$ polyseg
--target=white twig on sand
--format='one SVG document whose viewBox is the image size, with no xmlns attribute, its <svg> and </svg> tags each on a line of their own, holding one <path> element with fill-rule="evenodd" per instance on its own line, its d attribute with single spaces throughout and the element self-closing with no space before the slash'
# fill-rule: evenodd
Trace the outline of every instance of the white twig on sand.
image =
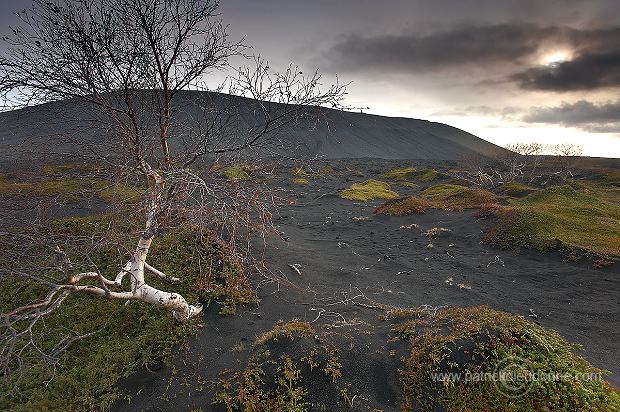
<svg viewBox="0 0 620 412">
<path fill-rule="evenodd" d="M 496 255 L 494 260 L 490 261 L 487 265 L 487 267 L 489 267 L 493 264 L 499 263 L 503 267 L 505 267 L 505 263 L 504 262 L 500 257 L 499 255 Z"/>
<path fill-rule="evenodd" d="M 293 263 L 295 264 L 289 264 L 288 266 L 299 275 L 301 276 L 301 273 L 300 268 L 302 267 L 301 264 L 297 263 Z"/>
</svg>

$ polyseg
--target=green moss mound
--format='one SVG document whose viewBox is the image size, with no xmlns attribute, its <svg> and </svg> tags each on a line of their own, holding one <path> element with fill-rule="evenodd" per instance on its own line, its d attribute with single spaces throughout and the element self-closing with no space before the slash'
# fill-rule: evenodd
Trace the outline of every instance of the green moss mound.
<svg viewBox="0 0 620 412">
<path fill-rule="evenodd" d="M 383 177 L 387 179 L 399 179 L 403 180 L 410 179 L 414 177 L 418 169 L 411 167 L 406 167 L 402 168 L 393 169 L 385 173 Z"/>
<path fill-rule="evenodd" d="M 331 166 L 326 166 L 322 168 L 321 168 L 319 172 L 319 174 L 324 175 L 330 175 L 335 174 L 338 172 Z"/>
<path fill-rule="evenodd" d="M 497 202 L 500 197 L 488 191 L 481 189 L 474 189 L 458 185 L 446 184 L 441 185 L 436 185 L 422 191 L 420 197 L 410 197 L 388 201 L 383 205 L 375 209 L 374 213 L 379 214 L 386 214 L 402 216 L 423 213 L 430 208 L 458 211 L 471 208 L 478 208 L 485 204 Z"/>
<path fill-rule="evenodd" d="M 353 410 L 376 411 L 380 410 L 472 412 L 613 411 L 620 407 L 620 394 L 603 379 L 607 372 L 597 369 L 575 353 L 580 347 L 567 342 L 559 334 L 516 315 L 479 306 L 439 310 L 407 309 L 395 308 L 387 311 L 381 320 L 349 327 L 345 330 L 327 325 L 317 326 L 301 321 L 279 322 L 257 340 L 246 365 L 235 371 L 226 371 L 221 377 L 220 388 L 212 403 L 223 406 L 229 411 L 290 411 Z M 389 399 L 377 395 L 391 393 Z"/>
<path fill-rule="evenodd" d="M 293 183 L 300 185 L 305 185 L 309 184 L 309 180 L 305 178 L 295 178 L 294 180 L 293 178 Z"/>
<path fill-rule="evenodd" d="M 403 388 L 403 411 L 444 409 L 448 411 L 469 411 L 474 412 L 497 411 L 529 412 L 540 411 L 610 411 L 620 409 L 620 394 L 601 378 L 605 372 L 595 368 L 574 352 L 578 347 L 565 341 L 561 336 L 519 316 L 482 307 L 452 308 L 434 313 L 416 310 L 397 312 L 398 316 L 389 318 L 395 323 L 393 330 L 398 338 L 411 343 L 410 353 L 404 360 L 400 374 Z"/>
<path fill-rule="evenodd" d="M 29 364 L 21 378 L 13 377 L 0 381 L 0 410 L 27 411 L 106 411 L 121 396 L 116 387 L 118 381 L 128 376 L 142 365 L 151 366 L 171 362 L 174 349 L 198 330 L 198 320 L 179 324 L 165 311 L 152 305 L 136 302 L 126 305 L 122 302 L 107 300 L 87 295 L 76 294 L 68 297 L 58 310 L 37 325 L 36 334 L 44 333 L 37 341 L 42 350 L 49 353 L 67 333 L 68 329 L 80 334 L 95 333 L 91 336 L 76 342 L 64 353 L 58 357 L 54 371 L 42 363 Z M 180 292 L 189 302 L 196 302 L 201 297 L 208 302 L 219 303 L 222 313 L 234 313 L 237 305 L 256 301 L 255 292 L 240 268 L 215 237 L 199 236 L 190 230 L 160 235 L 154 241 L 149 254 L 149 262 L 166 273 L 180 278 L 182 282 L 172 285 L 150 276 L 149 283 L 158 288 Z M 133 229 L 119 216 L 101 215 L 96 217 L 63 219 L 53 222 L 55 232 L 66 236 L 105 239 L 110 232 L 129 227 L 121 236 L 128 239 L 126 244 L 106 247 L 88 245 L 78 246 L 71 251 L 71 257 L 76 269 L 87 268 L 94 264 L 105 274 L 115 274 L 123 263 L 115 246 L 131 251 L 135 239 Z M 4 313 L 20 304 L 30 303 L 45 297 L 46 289 L 29 282 L 0 277 L 0 312 Z M 23 352 L 25 359 L 36 354 L 32 347 Z M 82 256 L 83 248 L 88 248 L 91 261 L 86 261 Z M 218 264 L 220 260 L 224 262 L 223 267 Z"/>
<path fill-rule="evenodd" d="M 245 180 L 250 178 L 252 171 L 250 168 L 239 165 L 231 165 L 225 167 L 221 169 L 221 174 L 228 179 L 233 180 Z"/>
<path fill-rule="evenodd" d="M 522 183 L 514 182 L 506 183 L 502 185 L 498 188 L 499 192 L 508 196 L 517 197 L 526 195 L 533 192 L 537 190 L 537 189 L 531 186 Z"/>
<path fill-rule="evenodd" d="M 388 179 L 403 180 L 413 179 L 425 181 L 432 181 L 440 178 L 446 176 L 442 173 L 441 173 L 434 169 L 426 169 L 418 170 L 412 167 L 407 167 L 403 168 L 399 168 L 391 170 L 383 175 L 383 177 Z"/>
<path fill-rule="evenodd" d="M 398 198 L 399 194 L 394 191 L 390 190 L 390 185 L 387 183 L 371 179 L 361 183 L 352 184 L 351 187 L 341 192 L 340 196 L 345 199 L 357 201 L 366 201 L 374 199 L 391 199 Z"/>
<path fill-rule="evenodd" d="M 304 169 L 303 167 L 297 167 L 293 169 L 293 175 L 298 176 L 307 176 L 308 174 Z"/>
<path fill-rule="evenodd" d="M 136 201 L 140 199 L 143 193 L 143 189 L 126 184 L 109 182 L 105 180 L 96 178 L 77 178 L 61 177 L 49 178 L 34 181 L 30 180 L 12 179 L 0 174 L 0 198 L 47 197 L 57 197 L 66 200 L 75 200 L 96 197 L 109 201 L 117 200 L 128 201 Z"/>
<path fill-rule="evenodd" d="M 446 176 L 445 174 L 441 173 L 434 169 L 426 169 L 419 171 L 414 177 L 415 179 L 429 182 L 435 180 L 439 179 Z"/>
<path fill-rule="evenodd" d="M 432 199 L 444 199 L 448 197 L 456 194 L 465 192 L 472 189 L 470 189 L 464 186 L 452 184 L 444 184 L 440 185 L 436 185 L 426 189 L 421 193 L 426 197 Z"/>
<path fill-rule="evenodd" d="M 498 244 L 503 247 L 532 247 L 544 251 L 561 246 L 594 254 L 616 257 L 620 257 L 620 202 L 614 202 L 566 185 L 540 190 L 520 199 L 513 199 L 509 207 L 498 208 L 492 213 L 498 217 L 498 223 L 486 236 L 486 240 Z"/>
<path fill-rule="evenodd" d="M 458 185 L 445 184 L 433 186 L 421 192 L 422 196 L 434 203 L 439 208 L 460 211 L 470 208 L 477 208 L 486 203 L 493 203 L 499 201 L 500 197 L 486 190 L 480 189 L 470 188 Z"/>
<path fill-rule="evenodd" d="M 426 199 L 417 197 L 408 197 L 400 199 L 390 200 L 373 210 L 375 214 L 385 214 L 399 216 L 405 216 L 424 213 L 429 208 L 434 207 L 434 203 Z"/>
<path fill-rule="evenodd" d="M 257 339 L 253 353 L 244 369 L 229 376 L 221 376 L 221 389 L 212 400 L 213 404 L 223 406 L 229 411 L 245 411 L 300 412 L 309 411 L 311 404 L 308 398 L 316 397 L 318 391 L 330 392 L 341 375 L 341 366 L 337 348 L 330 345 L 320 345 L 312 340 L 316 330 L 307 322 L 294 320 L 285 323 L 281 322 L 277 323 L 272 330 L 266 332 Z M 312 381 L 320 383 L 312 386 Z"/>
</svg>

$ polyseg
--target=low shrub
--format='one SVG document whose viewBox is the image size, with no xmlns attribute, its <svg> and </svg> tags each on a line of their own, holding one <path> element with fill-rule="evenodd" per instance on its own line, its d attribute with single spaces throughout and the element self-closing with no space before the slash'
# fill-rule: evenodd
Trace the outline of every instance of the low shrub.
<svg viewBox="0 0 620 412">
<path fill-rule="evenodd" d="M 314 335 L 315 331 L 311 325 L 307 322 L 295 319 L 285 323 L 281 322 L 276 323 L 270 331 L 264 333 L 256 339 L 256 345 L 263 345 L 271 341 L 276 341 L 281 338 L 285 337 L 291 339 L 295 337 L 305 337 Z"/>
</svg>

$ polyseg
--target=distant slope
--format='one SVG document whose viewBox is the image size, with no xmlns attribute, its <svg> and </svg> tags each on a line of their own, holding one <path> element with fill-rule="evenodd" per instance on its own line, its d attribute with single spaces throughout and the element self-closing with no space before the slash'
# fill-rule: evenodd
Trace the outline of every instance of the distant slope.
<svg viewBox="0 0 620 412">
<path fill-rule="evenodd" d="M 327 158 L 361 158 L 451 160 L 474 155 L 491 156 L 503 150 L 497 146 L 462 130 L 444 124 L 414 119 L 388 117 L 320 108 L 320 121 L 312 126 L 292 126 L 280 131 L 279 136 L 298 148 L 296 155 L 305 157 L 320 156 Z M 88 129 L 80 119 L 92 118 L 94 112 L 79 105 L 74 101 L 63 101 L 0 114 L 0 161 L 8 161 L 15 151 L 11 146 L 27 140 L 26 147 L 52 147 L 70 152 L 73 148 L 67 144 L 62 147 L 54 140 L 54 135 L 71 135 L 86 139 L 105 139 L 105 133 Z M 221 104 L 232 99 L 242 108 L 243 116 L 249 118 L 256 101 L 221 94 L 201 92 L 184 92 L 178 96 L 178 105 L 183 107 L 179 123 L 190 124 L 187 120 L 201 115 L 202 107 Z"/>
</svg>

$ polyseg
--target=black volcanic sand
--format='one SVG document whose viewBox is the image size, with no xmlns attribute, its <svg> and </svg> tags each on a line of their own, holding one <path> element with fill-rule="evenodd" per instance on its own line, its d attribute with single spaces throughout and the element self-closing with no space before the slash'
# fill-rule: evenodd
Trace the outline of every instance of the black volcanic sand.
<svg viewBox="0 0 620 412">
<path fill-rule="evenodd" d="M 308 186 L 292 185 L 292 174 L 280 177 L 280 184 L 287 186 L 297 203 L 282 208 L 273 220 L 288 240 L 270 239 L 262 252 L 275 280 L 269 280 L 257 275 L 252 278 L 262 302 L 256 307 L 241 309 L 237 315 L 224 317 L 217 314 L 218 308 L 208 308 L 204 315 L 205 325 L 186 348 L 180 348 L 175 364 L 176 374 L 165 368 L 155 371 L 141 370 L 120 386 L 131 395 L 131 401 L 116 404 L 116 411 L 141 411 L 212 410 L 211 398 L 218 389 L 218 377 L 223 370 L 243 368 L 257 336 L 272 327 L 276 321 L 296 318 L 309 321 L 318 329 L 343 321 L 353 324 L 363 321 L 375 326 L 372 333 L 363 333 L 364 326 L 350 326 L 349 343 L 343 344 L 341 356 L 353 359 L 368 358 L 367 363 L 357 362 L 357 369 L 343 372 L 354 375 L 366 394 L 372 394 L 371 406 L 387 410 L 399 410 L 396 371 L 399 366 L 399 357 L 371 355 L 385 350 L 389 324 L 377 321 L 382 311 L 372 307 L 375 303 L 403 307 L 488 305 L 493 308 L 528 316 L 532 310 L 542 325 L 558 331 L 568 340 L 583 345 L 583 355 L 596 366 L 613 372 L 608 378 L 616 386 L 620 386 L 620 281 L 617 264 L 604 269 L 594 269 L 589 262 L 571 262 L 556 253 L 544 254 L 532 250 L 506 251 L 481 242 L 483 234 L 493 222 L 473 217 L 471 209 L 462 213 L 434 210 L 416 216 L 398 217 L 373 215 L 372 211 L 381 201 L 361 203 L 341 199 L 337 192 L 354 182 L 377 177 L 388 169 L 408 164 L 373 160 L 331 162 L 339 170 L 349 167 L 364 176 L 351 173 L 313 178 Z M 392 187 L 403 196 L 436 183 L 419 182 L 421 188 Z M 423 232 L 434 227 L 450 229 L 430 239 Z M 295 263 L 301 264 L 301 276 L 288 266 Z M 400 228 L 413 224 L 419 227 Z"/>
</svg>

